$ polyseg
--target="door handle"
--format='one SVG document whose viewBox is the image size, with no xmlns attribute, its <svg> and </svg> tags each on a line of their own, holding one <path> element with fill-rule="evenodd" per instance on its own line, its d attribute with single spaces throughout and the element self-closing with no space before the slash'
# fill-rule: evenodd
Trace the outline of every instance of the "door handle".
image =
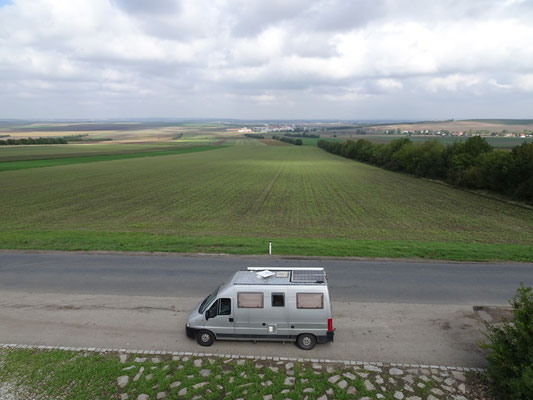
<svg viewBox="0 0 533 400">
<path fill-rule="evenodd" d="M 229 322 L 234 322 L 234 319 L 230 317 L 229 320 Z"/>
</svg>

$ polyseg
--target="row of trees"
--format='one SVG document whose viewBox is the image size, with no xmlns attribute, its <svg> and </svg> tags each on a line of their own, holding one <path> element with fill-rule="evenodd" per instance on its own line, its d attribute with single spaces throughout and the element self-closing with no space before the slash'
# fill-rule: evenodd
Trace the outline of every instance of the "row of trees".
<svg viewBox="0 0 533 400">
<path fill-rule="evenodd" d="M 246 137 L 258 139 L 264 139 L 264 135 L 260 134 L 253 134 L 247 133 L 243 135 Z"/>
<path fill-rule="evenodd" d="M 436 140 L 431 140 L 420 143 L 414 143 L 406 138 L 394 140 L 387 144 L 374 144 L 365 139 L 355 141 L 337 142 L 318 140 L 318 146 L 331 153 L 383 167 L 390 170 L 405 172 L 420 177 L 443 180 L 457 186 L 478 189 L 486 189 L 510 196 L 515 199 L 533 203 L 533 143 L 524 143 L 515 147 L 510 151 L 495 149 L 482 137 L 474 136 L 463 142 L 458 142 L 447 146 Z"/>
<path fill-rule="evenodd" d="M 88 134 L 81 134 L 77 135 L 70 135 L 64 136 L 61 138 L 67 140 L 67 142 L 96 142 L 107 141 L 111 141 L 114 139 L 110 138 L 90 138 L 89 139 Z M 173 141 L 179 138 L 184 134 L 181 133 L 173 137 Z"/>
<path fill-rule="evenodd" d="M 50 138 L 41 137 L 37 138 L 15 139 L 0 140 L 0 145 L 24 145 L 45 144 L 68 144 L 67 140 L 63 138 Z"/>
<path fill-rule="evenodd" d="M 304 142 L 300 139 L 296 139 L 283 136 L 273 135 L 272 137 L 273 139 L 288 143 L 295 145 L 302 145 L 303 143 Z"/>
<path fill-rule="evenodd" d="M 305 133 L 285 133 L 285 136 L 295 138 L 320 138 L 320 135 L 318 134 L 310 134 L 303 132 Z"/>
</svg>

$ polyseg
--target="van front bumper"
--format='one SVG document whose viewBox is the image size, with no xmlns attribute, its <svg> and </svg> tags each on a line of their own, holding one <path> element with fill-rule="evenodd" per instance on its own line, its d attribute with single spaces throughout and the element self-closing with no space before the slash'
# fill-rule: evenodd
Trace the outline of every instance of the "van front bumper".
<svg viewBox="0 0 533 400">
<path fill-rule="evenodd" d="M 191 338 L 195 338 L 197 333 L 199 330 L 200 329 L 189 327 L 191 326 L 186 326 L 186 335 Z"/>
</svg>

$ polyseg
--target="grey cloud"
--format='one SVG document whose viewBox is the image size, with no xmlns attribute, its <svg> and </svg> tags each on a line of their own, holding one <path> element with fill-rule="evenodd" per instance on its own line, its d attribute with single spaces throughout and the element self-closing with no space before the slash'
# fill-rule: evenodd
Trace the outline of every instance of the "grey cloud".
<svg viewBox="0 0 533 400">
<path fill-rule="evenodd" d="M 147 15 L 154 14 L 166 14 L 179 12 L 180 8 L 180 0 L 114 0 L 110 0 L 112 4 L 128 13 L 135 14 L 143 14 Z"/>
<path fill-rule="evenodd" d="M 356 0 L 350 1 L 338 0 L 320 1 L 303 15 L 300 24 L 302 28 L 308 23 L 313 29 L 329 31 L 342 31 L 354 29 L 368 24 L 384 15 L 386 10 L 384 0 Z"/>
<path fill-rule="evenodd" d="M 531 45 L 533 8 L 531 2 L 487 0 L 429 2 L 420 0 L 345 1 L 341 0 L 297 1 L 195 0 L 163 1 L 114 0 L 110 3 L 84 0 L 75 3 L 41 3 L 37 0 L 19 0 L 11 6 L 0 8 L 0 117 L 43 117 L 50 112 L 50 117 L 123 117 L 130 113 L 146 116 L 301 118 L 452 117 L 469 112 L 481 117 L 489 110 L 499 110 L 498 117 L 511 117 L 526 111 L 533 101 L 533 49 Z"/>
<path fill-rule="evenodd" d="M 252 36 L 261 32 L 270 26 L 292 20 L 303 14 L 306 9 L 310 7 L 311 2 L 304 0 L 289 1 L 279 0 L 273 0 L 269 1 L 256 1 L 258 2 L 244 1 L 234 2 L 229 10 L 228 21 L 235 20 L 232 30 L 232 34 L 236 36 Z"/>
</svg>

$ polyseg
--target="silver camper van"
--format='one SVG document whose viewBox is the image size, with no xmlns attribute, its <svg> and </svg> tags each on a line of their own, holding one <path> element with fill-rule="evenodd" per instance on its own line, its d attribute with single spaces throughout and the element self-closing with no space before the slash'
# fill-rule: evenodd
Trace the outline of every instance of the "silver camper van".
<svg viewBox="0 0 533 400">
<path fill-rule="evenodd" d="M 332 342 L 334 337 L 331 306 L 326 274 L 323 268 L 293 268 L 287 267 L 265 268 L 253 267 L 246 270 L 236 272 L 230 281 L 218 287 L 192 310 L 188 318 L 186 326 L 187 337 L 195 338 L 201 346 L 210 346 L 215 340 L 263 340 L 294 341 L 301 349 L 310 350 L 318 343 Z"/>
</svg>

